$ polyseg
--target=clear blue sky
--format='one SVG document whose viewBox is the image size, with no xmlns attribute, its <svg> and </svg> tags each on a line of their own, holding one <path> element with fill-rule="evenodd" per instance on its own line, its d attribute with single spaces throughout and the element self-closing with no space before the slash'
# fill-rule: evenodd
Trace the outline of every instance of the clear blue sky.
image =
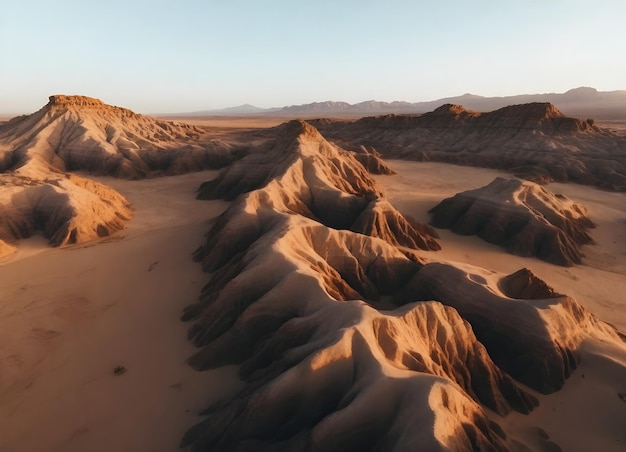
<svg viewBox="0 0 626 452">
<path fill-rule="evenodd" d="M 626 0 L 492 0 L 425 1 L 413 0 L 310 0 L 306 2 L 295 0 L 97 0 L 0 0 L 0 113 L 34 112 L 47 102 L 47 96 L 56 93 L 88 95 L 145 113 L 194 111 L 249 103 L 264 107 L 279 106 L 327 100 L 344 100 L 352 103 L 370 99 L 420 101 L 469 93 L 489 96 L 528 93 L 562 92 L 578 86 L 592 86 L 600 90 L 626 89 Z"/>
</svg>

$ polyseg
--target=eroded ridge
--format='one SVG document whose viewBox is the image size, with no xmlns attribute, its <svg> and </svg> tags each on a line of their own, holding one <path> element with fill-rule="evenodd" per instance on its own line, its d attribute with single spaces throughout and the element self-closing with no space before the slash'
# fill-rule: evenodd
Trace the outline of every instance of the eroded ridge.
<svg viewBox="0 0 626 452">
<path fill-rule="evenodd" d="M 557 391 L 576 366 L 578 349 L 584 337 L 595 336 L 619 341 L 616 333 L 569 298 L 558 294 L 526 269 L 506 277 L 483 269 L 428 262 L 418 257 L 419 247 L 405 245 L 392 227 L 387 235 L 374 228 L 357 232 L 346 226 L 354 223 L 350 197 L 361 195 L 369 204 L 386 202 L 361 165 L 326 143 L 309 124 L 295 122 L 288 125 L 267 158 L 251 157 L 224 171 L 219 178 L 202 186 L 200 196 L 230 196 L 236 200 L 214 223 L 196 257 L 212 275 L 197 302 L 186 310 L 182 318 L 193 321 L 188 337 L 200 350 L 188 360 L 198 371 L 235 363 L 246 386 L 236 397 L 207 408 L 204 420 L 187 432 L 182 443 L 194 450 L 401 450 L 419 446 L 431 450 L 507 450 L 515 444 L 505 431 L 487 416 L 486 408 L 502 416 L 513 410 L 527 414 L 537 403 L 536 399 L 518 386 L 515 379 L 542 393 Z M 342 214 L 331 223 L 314 209 L 317 190 L 325 193 L 324 213 L 341 206 Z"/>
<path fill-rule="evenodd" d="M 436 250 L 440 248 L 435 239 L 438 235 L 432 228 L 401 214 L 383 198 L 382 193 L 366 170 L 353 155 L 327 142 L 314 127 L 302 121 L 293 121 L 284 125 L 272 148 L 266 152 L 252 153 L 224 170 L 219 177 L 201 185 L 198 194 L 199 199 L 223 198 L 231 201 L 240 195 L 251 192 L 239 200 L 234 211 L 251 214 L 268 210 L 277 211 L 284 214 L 299 215 L 312 219 L 334 229 L 346 229 L 378 237 L 391 243 L 414 248 Z"/>
<path fill-rule="evenodd" d="M 218 179 L 201 187 L 200 195 L 238 196 L 229 209 L 216 221 L 196 256 L 213 275 L 198 302 L 187 309 L 183 318 L 196 320 L 188 336 L 201 350 L 189 360 L 197 370 L 239 363 L 241 376 L 250 383 L 237 398 L 210 409 L 210 419 L 190 430 L 183 442 L 198 450 L 232 450 L 275 446 L 288 449 L 313 447 L 322 450 L 362 447 L 407 447 L 416 437 L 426 435 L 424 444 L 500 449 L 505 443 L 502 431 L 487 419 L 480 402 L 502 414 L 514 409 L 527 412 L 536 402 L 493 364 L 467 324 L 455 311 L 437 302 L 410 304 L 388 313 L 381 310 L 394 307 L 389 298 L 414 278 L 423 264 L 415 254 L 415 242 L 406 239 L 415 233 L 396 224 L 410 225 L 384 198 L 360 163 L 328 143 L 307 123 L 289 123 L 273 150 L 263 158 L 249 156 L 223 172 Z M 399 413 L 411 411 L 412 403 L 418 403 L 424 420 L 431 420 L 417 430 Z M 435 239 L 426 237 L 419 242 L 428 250 Z M 432 427 L 436 416 L 441 427 L 451 421 L 454 428 Z M 364 406 L 374 407 L 382 396 L 385 405 L 367 411 Z M 349 228 L 354 225 L 365 225 L 357 233 Z M 367 434 L 353 432 L 368 426 Z M 396 428 L 402 434 L 386 436 Z M 474 371 L 482 380 L 471 377 Z"/>
<path fill-rule="evenodd" d="M 510 253 L 523 256 L 534 256 L 557 265 L 570 266 L 581 263 L 583 256 L 580 246 L 594 243 L 587 231 L 595 226 L 589 218 L 585 207 L 572 201 L 563 195 L 555 194 L 534 183 L 517 179 L 497 178 L 488 185 L 474 190 L 468 190 L 446 199 L 430 210 L 432 217 L 431 224 L 439 228 L 448 228 L 456 233 L 464 235 L 477 235 L 485 241 L 503 246 Z"/>
</svg>

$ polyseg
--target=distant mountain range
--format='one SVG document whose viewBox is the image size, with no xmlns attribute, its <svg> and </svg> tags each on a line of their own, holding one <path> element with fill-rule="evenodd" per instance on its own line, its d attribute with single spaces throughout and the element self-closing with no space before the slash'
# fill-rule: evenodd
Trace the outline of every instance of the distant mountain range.
<svg viewBox="0 0 626 452">
<path fill-rule="evenodd" d="M 439 99 L 432 101 L 411 103 L 402 101 L 384 102 L 371 100 L 353 104 L 337 101 L 316 102 L 307 104 L 287 106 L 280 108 L 261 108 L 248 104 L 222 109 L 193 112 L 182 116 L 216 116 L 267 115 L 305 118 L 325 116 L 362 116 L 386 114 L 422 114 L 433 110 L 444 104 L 459 104 L 468 109 L 484 112 L 491 111 L 510 105 L 538 102 L 550 102 L 565 114 L 569 116 L 600 119 L 626 119 L 626 90 L 600 91 L 590 87 L 579 87 L 563 93 L 528 94 L 500 97 L 486 97 L 467 93 L 460 96 Z"/>
</svg>

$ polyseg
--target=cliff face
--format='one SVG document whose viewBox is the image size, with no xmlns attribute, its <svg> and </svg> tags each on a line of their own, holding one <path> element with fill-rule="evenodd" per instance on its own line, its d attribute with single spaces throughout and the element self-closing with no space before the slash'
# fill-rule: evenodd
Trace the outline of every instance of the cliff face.
<svg viewBox="0 0 626 452">
<path fill-rule="evenodd" d="M 392 115 L 364 118 L 354 122 L 330 121 L 318 121 L 320 131 L 328 138 L 349 150 L 364 146 L 375 149 L 385 157 L 416 160 L 432 160 L 471 166 L 481 166 L 508 170 L 519 176 L 538 182 L 567 181 L 594 185 L 613 190 L 626 190 L 626 137 L 596 126 L 593 121 L 566 117 L 551 103 L 531 103 L 505 107 L 495 111 L 484 113 L 473 112 L 458 105 L 447 104 L 422 115 Z"/>
<path fill-rule="evenodd" d="M 66 110 L 73 110 L 77 112 L 83 112 L 89 114 L 110 114 L 122 118 L 139 120 L 143 117 L 129 109 L 117 106 L 108 105 L 99 99 L 86 96 L 76 95 L 64 95 L 58 94 L 49 97 L 49 102 L 44 108 L 48 107 L 52 110 L 58 113 L 62 113 Z M 184 124 L 184 128 L 194 129 Z M 196 132 L 201 132 L 198 128 Z"/>
</svg>

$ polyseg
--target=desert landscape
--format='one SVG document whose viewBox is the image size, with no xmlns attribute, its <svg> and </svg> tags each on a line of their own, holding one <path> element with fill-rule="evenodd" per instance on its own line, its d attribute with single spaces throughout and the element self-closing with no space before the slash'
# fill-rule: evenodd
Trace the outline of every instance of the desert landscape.
<svg viewBox="0 0 626 452">
<path fill-rule="evenodd" d="M 0 123 L 0 451 L 100 451 L 366 450 L 621 451 L 626 447 L 626 133 L 617 120 L 609 124 L 568 117 L 550 103 L 519 104 L 481 113 L 446 103 L 420 115 L 393 114 L 359 118 L 295 118 L 258 115 L 155 118 L 85 96 L 53 95 L 39 111 Z"/>
</svg>

